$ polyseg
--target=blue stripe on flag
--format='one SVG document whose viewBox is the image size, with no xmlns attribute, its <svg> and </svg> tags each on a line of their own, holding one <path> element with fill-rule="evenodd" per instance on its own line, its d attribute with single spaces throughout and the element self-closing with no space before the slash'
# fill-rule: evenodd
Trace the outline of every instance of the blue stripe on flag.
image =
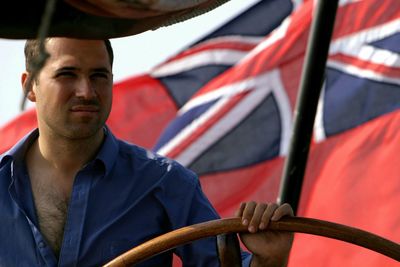
<svg viewBox="0 0 400 267">
<path fill-rule="evenodd" d="M 204 38 L 197 42 L 198 43 L 205 41 L 212 38 L 223 36 L 233 35 L 256 36 L 264 36 L 280 25 L 284 18 L 286 18 L 292 12 L 293 4 L 291 0 L 261 0 L 260 2 L 252 6 L 241 14 L 233 19 Z"/>
<path fill-rule="evenodd" d="M 254 164 L 273 158 L 279 155 L 280 145 L 281 127 L 279 111 L 276 101 L 273 95 L 269 95 L 263 102 L 238 125 L 232 131 L 225 135 L 216 143 L 207 150 L 188 167 L 200 175 L 221 171 L 235 169 Z"/>
<path fill-rule="evenodd" d="M 331 68 L 327 68 L 326 90 L 324 100 L 324 125 L 327 136 L 332 135 L 359 125 L 372 119 L 384 114 L 400 108 L 400 89 L 398 85 L 359 78 Z"/>
<path fill-rule="evenodd" d="M 379 41 L 371 43 L 373 45 L 382 49 L 390 50 L 391 51 L 400 54 L 400 33 L 397 33 Z"/>
<path fill-rule="evenodd" d="M 207 65 L 209 66 L 202 67 L 179 73 L 175 75 L 160 77 L 159 80 L 170 90 L 168 90 L 178 107 L 179 108 L 183 106 L 192 96 L 210 80 L 215 77 L 227 70 L 231 66 L 227 66 Z"/>
</svg>

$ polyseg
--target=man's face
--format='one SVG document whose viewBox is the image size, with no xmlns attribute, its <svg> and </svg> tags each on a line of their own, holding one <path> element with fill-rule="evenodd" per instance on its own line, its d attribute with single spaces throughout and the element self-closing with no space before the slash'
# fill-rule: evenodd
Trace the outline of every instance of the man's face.
<svg viewBox="0 0 400 267">
<path fill-rule="evenodd" d="M 111 65 L 105 45 L 103 41 L 81 40 L 62 38 L 51 38 L 46 43 L 46 48 L 50 56 L 33 86 L 33 94 L 37 109 L 40 130 L 48 130 L 50 134 L 54 134 L 73 139 L 89 138 L 99 132 L 107 119 L 111 108 L 112 98 L 112 72 Z"/>
</svg>

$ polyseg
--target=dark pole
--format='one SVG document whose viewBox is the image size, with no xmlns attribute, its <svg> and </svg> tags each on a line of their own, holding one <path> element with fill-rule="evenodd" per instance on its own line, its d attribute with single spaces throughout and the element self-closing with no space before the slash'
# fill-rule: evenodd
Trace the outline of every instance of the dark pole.
<svg viewBox="0 0 400 267">
<path fill-rule="evenodd" d="M 294 126 L 290 144 L 289 153 L 286 159 L 282 177 L 278 199 L 278 203 L 290 203 L 296 215 L 300 197 L 304 174 L 305 172 L 316 112 L 321 89 L 323 84 L 326 63 L 338 4 L 338 0 L 318 0 L 314 14 L 305 57 L 298 96 L 294 116 Z"/>
</svg>

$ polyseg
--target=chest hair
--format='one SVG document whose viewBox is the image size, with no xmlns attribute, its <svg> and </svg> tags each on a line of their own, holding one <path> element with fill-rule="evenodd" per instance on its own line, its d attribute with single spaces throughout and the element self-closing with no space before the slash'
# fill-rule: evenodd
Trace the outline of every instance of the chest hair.
<svg viewBox="0 0 400 267">
<path fill-rule="evenodd" d="M 36 179 L 32 179 L 37 182 L 32 183 L 33 194 L 40 231 L 54 252 L 57 258 L 58 258 L 61 248 L 67 214 L 69 199 L 59 189 L 54 186 L 40 182 Z"/>
</svg>

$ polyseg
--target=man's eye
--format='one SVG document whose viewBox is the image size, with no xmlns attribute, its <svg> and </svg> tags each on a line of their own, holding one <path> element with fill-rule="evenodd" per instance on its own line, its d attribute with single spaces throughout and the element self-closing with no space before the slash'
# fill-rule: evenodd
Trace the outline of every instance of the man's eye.
<svg viewBox="0 0 400 267">
<path fill-rule="evenodd" d="M 57 77 L 74 77 L 76 76 L 75 73 L 71 72 L 59 72 L 61 73 L 57 73 L 56 76 Z"/>
<path fill-rule="evenodd" d="M 99 78 L 108 79 L 108 75 L 105 73 L 93 73 L 91 76 L 91 78 Z"/>
</svg>

